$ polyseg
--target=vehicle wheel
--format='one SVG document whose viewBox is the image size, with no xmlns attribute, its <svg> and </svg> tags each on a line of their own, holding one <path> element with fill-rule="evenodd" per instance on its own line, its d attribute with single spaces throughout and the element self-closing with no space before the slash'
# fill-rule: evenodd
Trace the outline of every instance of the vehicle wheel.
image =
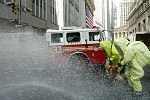
<svg viewBox="0 0 150 100">
<path fill-rule="evenodd" d="M 69 65 L 72 69 L 76 70 L 80 70 L 87 69 L 89 66 L 89 62 L 88 58 L 78 55 L 76 55 L 72 56 L 69 60 Z"/>
</svg>

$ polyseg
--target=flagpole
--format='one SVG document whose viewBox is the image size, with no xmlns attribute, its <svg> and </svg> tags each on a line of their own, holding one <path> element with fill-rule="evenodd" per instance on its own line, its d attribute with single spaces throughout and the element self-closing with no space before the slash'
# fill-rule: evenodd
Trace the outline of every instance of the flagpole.
<svg viewBox="0 0 150 100">
<path fill-rule="evenodd" d="M 19 0 L 19 26 L 21 23 L 21 0 Z"/>
<path fill-rule="evenodd" d="M 20 33 L 21 21 L 21 0 L 19 0 L 19 10 L 18 15 L 19 19 L 18 17 L 19 21 L 19 33 Z"/>
</svg>

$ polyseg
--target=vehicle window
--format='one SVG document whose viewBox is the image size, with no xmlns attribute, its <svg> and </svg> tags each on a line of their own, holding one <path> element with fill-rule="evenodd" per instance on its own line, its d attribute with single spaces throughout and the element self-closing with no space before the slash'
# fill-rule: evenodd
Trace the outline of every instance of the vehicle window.
<svg viewBox="0 0 150 100">
<path fill-rule="evenodd" d="M 150 40 L 150 34 L 136 34 L 136 41 L 141 41 L 147 46 L 149 46 Z"/>
<path fill-rule="evenodd" d="M 53 33 L 55 34 L 51 34 L 51 43 L 63 43 L 63 34 L 61 33 Z"/>
<path fill-rule="evenodd" d="M 67 33 L 67 42 L 79 42 L 80 40 L 80 33 L 78 32 L 74 32 L 76 33 Z"/>
<path fill-rule="evenodd" d="M 89 32 L 89 41 L 99 41 L 100 37 L 100 36 L 99 32 Z"/>
</svg>

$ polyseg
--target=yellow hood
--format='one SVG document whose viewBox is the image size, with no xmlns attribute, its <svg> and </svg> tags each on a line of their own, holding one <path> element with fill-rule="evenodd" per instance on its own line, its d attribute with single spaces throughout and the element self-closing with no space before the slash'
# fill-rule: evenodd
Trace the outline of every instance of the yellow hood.
<svg viewBox="0 0 150 100">
<path fill-rule="evenodd" d="M 123 38 L 118 38 L 120 39 L 115 39 L 114 41 L 114 45 L 115 45 L 119 46 L 123 53 L 125 52 L 126 48 L 129 43 L 129 41 L 128 40 Z M 119 50 L 118 49 L 118 51 L 119 51 Z"/>
</svg>

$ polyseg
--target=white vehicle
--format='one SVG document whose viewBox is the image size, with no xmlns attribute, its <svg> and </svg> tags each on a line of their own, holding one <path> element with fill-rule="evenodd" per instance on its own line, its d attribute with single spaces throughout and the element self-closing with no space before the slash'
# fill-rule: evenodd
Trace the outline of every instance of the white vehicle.
<svg viewBox="0 0 150 100">
<path fill-rule="evenodd" d="M 128 39 L 131 41 L 141 41 L 145 43 L 145 46 L 146 44 L 149 48 L 150 44 L 150 33 L 148 32 L 135 32 L 137 33 L 133 33 L 129 35 L 128 34 Z"/>
<path fill-rule="evenodd" d="M 106 60 L 106 58 L 105 54 L 104 54 L 102 49 L 99 45 L 100 41 L 104 41 L 106 39 L 105 37 L 105 33 L 101 31 L 103 30 L 97 29 L 76 29 L 78 28 L 72 29 L 68 29 L 64 28 L 64 30 L 54 30 L 48 29 L 46 32 L 46 36 L 49 48 L 50 53 L 51 57 L 53 54 L 53 58 L 51 58 L 52 61 L 53 59 L 55 63 L 60 64 L 60 62 L 64 62 L 69 61 L 67 62 L 72 62 L 72 64 L 76 65 L 80 64 L 84 65 L 86 63 L 87 65 L 87 62 L 93 64 L 104 64 Z"/>
</svg>

